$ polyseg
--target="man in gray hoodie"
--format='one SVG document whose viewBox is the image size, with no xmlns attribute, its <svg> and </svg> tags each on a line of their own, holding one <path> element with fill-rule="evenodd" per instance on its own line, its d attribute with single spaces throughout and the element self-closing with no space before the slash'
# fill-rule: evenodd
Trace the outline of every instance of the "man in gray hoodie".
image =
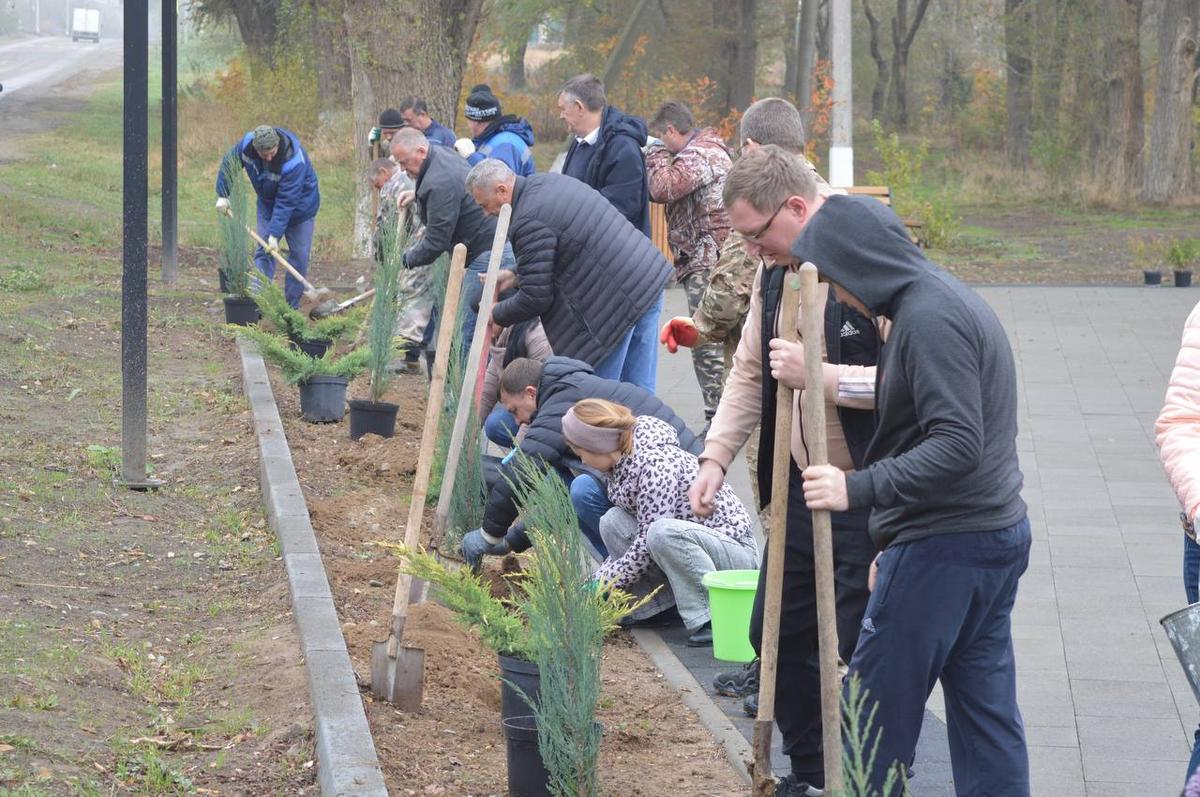
<svg viewBox="0 0 1200 797">
<path fill-rule="evenodd" d="M 927 699 L 937 679 L 943 686 L 956 793 L 994 797 L 1027 797 L 1030 787 L 1025 735 L 1017 701 L 1011 617 L 1019 579 L 1027 567 L 1031 540 L 1015 443 L 1017 432 L 1017 385 L 1012 351 L 998 318 L 980 296 L 925 258 L 895 214 L 871 197 L 805 198 L 807 222 L 791 248 L 798 260 L 814 262 L 823 277 L 858 299 L 871 314 L 888 317 L 892 324 L 877 365 L 876 428 L 861 468 L 848 473 L 831 466 L 809 466 L 803 471 L 805 500 L 810 508 L 835 511 L 870 509 L 870 534 L 881 552 L 873 565 L 873 588 L 849 670 L 877 710 L 872 730 L 880 739 L 872 781 L 879 790 L 893 765 L 911 765 Z"/>
</svg>

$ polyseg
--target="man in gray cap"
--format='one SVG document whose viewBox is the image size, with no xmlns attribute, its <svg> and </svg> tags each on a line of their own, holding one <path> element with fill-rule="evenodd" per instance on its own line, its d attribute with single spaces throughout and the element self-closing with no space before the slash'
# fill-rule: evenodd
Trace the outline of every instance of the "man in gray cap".
<svg viewBox="0 0 1200 797">
<path fill-rule="evenodd" d="M 260 125 L 244 135 L 224 156 L 216 181 L 217 210 L 223 212 L 229 207 L 227 174 L 236 162 L 245 170 L 257 195 L 257 233 L 267 241 L 269 250 L 278 251 L 280 239 L 286 239 L 289 247 L 288 260 L 301 275 L 306 274 L 320 199 L 317 175 L 310 159 L 293 132 L 268 125 Z M 270 280 L 275 275 L 275 262 L 270 253 L 259 246 L 254 257 L 256 267 Z M 303 292 L 303 285 L 289 274 L 286 281 L 285 294 L 290 305 L 297 308 Z"/>
</svg>

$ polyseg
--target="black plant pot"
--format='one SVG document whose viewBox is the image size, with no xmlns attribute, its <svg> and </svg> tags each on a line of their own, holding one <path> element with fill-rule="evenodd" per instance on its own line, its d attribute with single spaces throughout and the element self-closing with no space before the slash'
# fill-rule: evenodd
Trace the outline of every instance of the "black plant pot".
<svg viewBox="0 0 1200 797">
<path fill-rule="evenodd" d="M 350 436 L 351 440 L 357 440 L 370 432 L 385 438 L 391 438 L 394 434 L 398 405 L 386 402 L 376 402 L 365 400 L 352 400 L 348 403 L 350 407 Z"/>
<path fill-rule="evenodd" d="M 1147 285 L 1160 285 L 1162 280 L 1162 271 L 1143 270 L 1144 284 Z"/>
<path fill-rule="evenodd" d="M 348 383 L 347 378 L 334 376 L 316 376 L 298 384 L 302 417 L 309 422 L 319 423 L 340 422 L 345 410 L 345 396 Z"/>
<path fill-rule="evenodd" d="M 540 672 L 536 663 L 497 654 L 501 672 L 501 719 L 515 718 L 530 714 L 540 698 Z M 511 684 L 516 684 L 534 703 L 527 702 Z"/>
<path fill-rule="evenodd" d="M 225 317 L 226 323 L 241 325 L 251 325 L 257 323 L 260 317 L 260 312 L 253 298 L 238 296 L 224 296 Z"/>
<path fill-rule="evenodd" d="M 323 340 L 307 341 L 292 337 L 290 339 L 294 346 L 301 351 L 310 356 L 318 359 L 324 356 L 332 344 L 332 340 Z"/>
<path fill-rule="evenodd" d="M 538 744 L 538 734 L 536 718 L 531 715 L 503 719 L 503 728 L 506 740 L 508 794 L 512 797 L 549 797 L 551 793 L 548 787 L 549 776 L 541 757 Z"/>
<path fill-rule="evenodd" d="M 1192 270 L 1182 270 L 1176 269 L 1174 272 L 1174 285 L 1177 287 L 1190 287 L 1192 280 Z"/>
</svg>

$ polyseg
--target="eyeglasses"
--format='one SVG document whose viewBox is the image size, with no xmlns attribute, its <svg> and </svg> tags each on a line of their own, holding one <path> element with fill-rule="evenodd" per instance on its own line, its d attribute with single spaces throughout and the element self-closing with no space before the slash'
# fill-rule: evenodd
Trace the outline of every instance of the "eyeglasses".
<svg viewBox="0 0 1200 797">
<path fill-rule="evenodd" d="M 779 213 L 787 204 L 788 200 L 786 198 L 771 215 L 763 226 L 755 233 L 742 236 L 751 243 L 756 243 L 760 242 L 761 238 L 765 235 Z"/>
</svg>

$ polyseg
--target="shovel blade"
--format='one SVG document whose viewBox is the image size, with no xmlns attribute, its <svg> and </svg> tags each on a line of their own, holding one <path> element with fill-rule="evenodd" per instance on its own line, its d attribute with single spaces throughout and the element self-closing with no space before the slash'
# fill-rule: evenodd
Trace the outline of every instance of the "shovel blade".
<svg viewBox="0 0 1200 797">
<path fill-rule="evenodd" d="M 400 647 L 395 658 L 388 657 L 388 640 L 373 642 L 371 665 L 371 694 L 378 700 L 389 702 L 401 710 L 411 712 L 419 710 L 423 699 L 424 667 L 425 650 L 418 648 Z"/>
</svg>

